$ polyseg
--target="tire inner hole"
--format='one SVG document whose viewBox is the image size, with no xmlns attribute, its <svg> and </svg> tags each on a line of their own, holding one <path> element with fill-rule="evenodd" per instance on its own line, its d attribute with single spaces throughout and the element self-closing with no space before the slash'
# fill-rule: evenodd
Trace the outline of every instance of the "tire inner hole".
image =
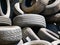
<svg viewBox="0 0 60 45">
<path fill-rule="evenodd" d="M 58 44 L 59 45 L 60 45 L 60 43 Z"/>
<path fill-rule="evenodd" d="M 25 3 L 26 6 L 29 7 L 35 4 L 36 2 L 36 0 L 26 0 Z"/>
<path fill-rule="evenodd" d="M 11 26 L 8 24 L 0 23 L 0 26 Z"/>
<path fill-rule="evenodd" d="M 49 5 L 55 2 L 57 0 L 49 0 L 48 6 Z"/>
<path fill-rule="evenodd" d="M 8 13 L 7 12 L 7 5 L 6 0 L 1 0 L 1 8 L 4 14 Z"/>
</svg>

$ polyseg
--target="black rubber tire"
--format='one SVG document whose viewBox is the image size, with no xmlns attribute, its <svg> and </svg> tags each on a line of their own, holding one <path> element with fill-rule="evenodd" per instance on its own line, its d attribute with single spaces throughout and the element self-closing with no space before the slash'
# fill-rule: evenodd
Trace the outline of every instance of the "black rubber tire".
<svg viewBox="0 0 60 45">
<path fill-rule="evenodd" d="M 41 40 L 39 38 L 33 31 L 30 27 L 27 27 L 22 29 L 23 41 L 26 42 L 27 42 L 28 39 L 26 39 L 27 37 L 31 39 L 29 40 Z"/>
<path fill-rule="evenodd" d="M 47 40 L 47 41 L 51 42 L 55 40 L 59 40 L 59 35 L 58 35 L 55 33 L 45 28 L 41 28 L 38 33 L 39 38 L 43 40 Z"/>
<path fill-rule="evenodd" d="M 42 40 L 33 40 L 35 41 L 31 41 L 23 44 L 24 45 L 52 45 L 50 42 Z"/>
<path fill-rule="evenodd" d="M 6 14 L 4 14 L 2 8 L 5 6 L 1 7 L 1 4 L 0 4 L 0 14 L 2 15 L 0 16 L 0 27 L 2 25 L 2 26 L 5 26 L 5 25 L 12 25 L 11 21 L 9 17 L 10 17 L 10 0 L 5 0 L 7 5 Z M 5 1 L 1 0 L 1 3 L 5 4 L 5 3 L 3 3 Z M 2 2 L 3 1 L 3 2 Z"/>
<path fill-rule="evenodd" d="M 54 41 L 53 40 L 52 45 L 60 45 L 60 40 L 56 41 Z"/>
<path fill-rule="evenodd" d="M 1 15 L 10 15 L 10 0 L 5 0 L 7 4 L 6 14 L 4 14 L 2 8 L 5 6 L 1 7 L 1 8 L 0 12 L 1 10 Z M 2 2 L 2 0 L 1 0 L 1 4 Z"/>
<path fill-rule="evenodd" d="M 49 23 L 60 23 L 60 13 L 57 14 L 49 17 L 46 17 L 46 21 Z"/>
<path fill-rule="evenodd" d="M 12 25 L 12 23 L 10 19 L 11 18 L 3 17 L 5 16 L 0 16 L 0 26 L 11 25 Z"/>
<path fill-rule="evenodd" d="M 24 1 L 22 1 L 22 3 L 21 3 L 21 8 L 25 13 L 41 13 L 45 9 L 45 4 L 43 4 L 44 1 L 40 0 L 37 1 L 36 0 L 32 0 L 32 1 L 30 0 L 31 2 L 30 2 L 30 5 L 27 6 L 27 4 L 26 3 L 29 3 L 28 0 L 24 0 Z M 30 6 L 31 5 L 31 6 Z"/>
<path fill-rule="evenodd" d="M 22 38 L 22 32 L 20 27 L 18 26 L 0 26 L 0 45 L 5 45 L 15 43 L 21 40 Z"/>
<path fill-rule="evenodd" d="M 0 16 L 1 14 L 1 3 L 0 5 Z"/>
<path fill-rule="evenodd" d="M 42 14 L 45 16 L 49 16 L 54 14 L 60 10 L 60 0 L 54 0 L 56 1 L 51 4 L 47 5 L 45 10 L 44 10 Z M 51 1 L 52 1 L 53 0 L 51 0 Z"/>
<path fill-rule="evenodd" d="M 33 26 L 46 27 L 46 25 L 45 18 L 43 16 L 36 14 L 22 14 L 24 15 L 19 15 L 14 18 L 13 21 L 13 25 L 17 25 L 23 27 L 28 27 L 31 26 L 29 27 Z"/>
<path fill-rule="evenodd" d="M 15 2 L 14 9 L 14 13 L 17 15 L 24 14 L 24 13 L 21 9 L 19 3 L 20 2 L 16 3 Z"/>
<path fill-rule="evenodd" d="M 23 40 L 22 40 L 16 45 L 23 45 Z"/>
</svg>

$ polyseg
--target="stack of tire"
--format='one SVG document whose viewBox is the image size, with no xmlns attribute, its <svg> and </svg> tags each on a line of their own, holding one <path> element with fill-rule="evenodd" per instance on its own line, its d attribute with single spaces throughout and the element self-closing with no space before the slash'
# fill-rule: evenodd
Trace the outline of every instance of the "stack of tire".
<svg viewBox="0 0 60 45">
<path fill-rule="evenodd" d="M 12 45 L 18 43 L 22 38 L 22 34 L 21 27 L 12 25 L 12 22 L 10 16 L 10 11 L 11 11 L 10 7 L 11 9 L 10 4 L 10 0 L 0 0 L 0 45 Z"/>
<path fill-rule="evenodd" d="M 0 3 L 0 45 L 32 45 L 33 44 L 34 45 L 35 42 L 35 44 L 38 43 L 44 45 L 59 45 L 60 43 L 60 32 L 59 34 L 60 30 L 60 0 L 1 0 Z"/>
</svg>

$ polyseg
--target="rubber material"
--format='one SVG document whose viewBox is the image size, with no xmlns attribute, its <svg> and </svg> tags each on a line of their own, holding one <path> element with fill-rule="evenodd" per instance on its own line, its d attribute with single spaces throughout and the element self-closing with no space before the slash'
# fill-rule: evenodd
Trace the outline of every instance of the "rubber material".
<svg viewBox="0 0 60 45">
<path fill-rule="evenodd" d="M 22 45 L 23 44 L 23 40 L 22 40 L 16 45 Z"/>
<path fill-rule="evenodd" d="M 3 13 L 2 6 L 1 9 L 1 15 L 4 15 L 2 16 L 6 15 L 8 18 L 10 14 L 10 0 L 6 0 L 7 6 L 7 10 L 6 14 Z M 1 3 L 2 3 L 2 2 L 1 1 Z"/>
<path fill-rule="evenodd" d="M 30 40 L 40 40 L 39 38 L 33 31 L 30 27 L 25 27 L 27 28 L 23 28 L 22 33 L 23 31 L 23 38 L 24 42 L 29 41 L 29 40 L 26 40 L 27 36 L 28 38 L 29 36 Z"/>
<path fill-rule="evenodd" d="M 59 35 L 58 35 L 55 33 L 45 28 L 41 28 L 38 33 L 39 38 L 40 38 L 44 40 L 50 41 L 51 42 L 55 40 L 59 40 Z"/>
<path fill-rule="evenodd" d="M 56 41 L 54 41 L 53 40 L 52 45 L 60 45 L 60 40 Z"/>
<path fill-rule="evenodd" d="M 16 25 L 23 27 L 35 26 L 46 27 L 46 25 L 45 18 L 43 16 L 36 14 L 22 14 L 24 15 L 19 15 L 14 18 L 13 20 L 13 24 Z"/>
<path fill-rule="evenodd" d="M 38 13 L 42 12 L 45 8 L 45 4 L 42 3 L 45 1 L 35 0 L 31 0 L 27 1 L 29 0 L 25 0 L 23 1 L 22 1 L 21 5 L 21 9 L 26 13 Z"/>
<path fill-rule="evenodd" d="M 18 26 L 0 26 L 0 45 L 1 45 L 5 44 L 3 45 L 8 44 L 15 43 L 22 39 L 22 32 L 20 27 Z"/>
<path fill-rule="evenodd" d="M 0 25 L 4 25 L 5 26 L 5 25 L 12 25 L 11 19 L 9 18 L 10 17 L 10 0 L 5 0 L 7 4 L 7 13 L 6 14 L 3 13 L 2 7 L 1 7 Z M 2 2 L 1 3 L 2 3 Z M 1 5 L 0 5 L 1 6 Z"/>
<path fill-rule="evenodd" d="M 21 9 L 19 3 L 19 2 L 15 4 L 14 7 L 14 11 L 16 15 L 24 14 L 24 13 Z"/>
<path fill-rule="evenodd" d="M 60 0 L 56 0 L 51 4 L 47 5 L 45 11 L 42 12 L 44 13 L 41 13 L 45 16 L 48 16 L 52 15 L 60 10 Z M 52 1 L 53 0 L 51 0 L 51 1 Z"/>
<path fill-rule="evenodd" d="M 33 40 L 35 41 L 31 41 L 24 44 L 22 45 L 41 45 L 39 44 L 44 45 L 52 45 L 50 42 L 42 40 Z"/>
<path fill-rule="evenodd" d="M 0 16 L 1 14 L 1 4 L 0 6 Z"/>
<path fill-rule="evenodd" d="M 12 24 L 10 19 L 3 16 L 0 16 L 0 26 L 11 25 Z"/>
<path fill-rule="evenodd" d="M 59 37 L 60 40 L 60 31 L 58 31 Z"/>
</svg>

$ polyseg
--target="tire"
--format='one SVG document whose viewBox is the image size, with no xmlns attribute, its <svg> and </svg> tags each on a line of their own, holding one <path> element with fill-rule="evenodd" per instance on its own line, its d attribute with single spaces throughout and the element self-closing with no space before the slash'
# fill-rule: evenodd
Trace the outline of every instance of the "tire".
<svg viewBox="0 0 60 45">
<path fill-rule="evenodd" d="M 6 15 L 8 17 L 10 15 L 10 1 L 9 0 L 5 0 L 7 4 L 6 5 L 8 6 L 6 7 L 7 9 L 6 10 L 5 13 L 3 11 L 2 9 L 4 6 L 3 7 L 1 6 L 1 15 L 3 15 L 3 16 Z M 3 3 L 4 2 L 4 0 L 1 0 L 1 3 Z M 4 4 L 5 4 L 5 3 Z M 1 4 L 2 5 L 2 4 Z M 5 13 L 6 13 L 6 14 Z"/>
<path fill-rule="evenodd" d="M 39 38 L 43 40 L 47 40 L 47 41 L 51 42 L 55 40 L 59 40 L 59 35 L 58 35 L 55 33 L 47 29 L 43 28 L 41 28 L 38 33 Z"/>
<path fill-rule="evenodd" d="M 37 26 L 42 27 L 46 27 L 46 25 L 45 18 L 43 16 L 35 14 L 23 14 L 25 15 L 20 15 L 16 16 L 13 20 L 13 25 L 17 25 L 22 27 L 26 27 Z"/>
<path fill-rule="evenodd" d="M 39 1 L 41 0 L 35 1 L 37 0 L 33 0 L 27 1 L 29 0 L 25 0 L 23 1 L 22 1 L 21 5 L 21 9 L 26 13 L 41 13 L 45 8 L 45 4 L 42 3 L 45 1 Z M 29 2 L 30 5 L 28 5 Z"/>
<path fill-rule="evenodd" d="M 1 3 L 0 5 L 0 16 L 1 14 Z"/>
<path fill-rule="evenodd" d="M 0 45 L 5 45 L 15 43 L 22 39 L 22 35 L 21 28 L 18 26 L 1 26 L 0 29 Z"/>
<path fill-rule="evenodd" d="M 56 41 L 54 41 L 53 40 L 52 45 L 60 45 L 60 40 Z"/>
<path fill-rule="evenodd" d="M 60 0 L 56 0 L 51 4 L 47 5 L 45 10 L 44 10 L 42 14 L 45 16 L 49 16 L 54 14 L 60 10 Z M 51 0 L 51 1 L 52 1 L 53 0 Z"/>
<path fill-rule="evenodd" d="M 38 36 L 34 33 L 32 29 L 28 27 L 24 28 L 23 27 L 22 33 L 23 31 L 22 35 L 23 33 L 23 41 L 26 42 L 30 40 L 40 40 Z M 29 38 L 31 39 L 26 39 Z"/>
<path fill-rule="evenodd" d="M 16 15 L 24 14 L 24 13 L 21 9 L 19 3 L 19 2 L 15 4 L 14 7 L 14 11 Z"/>
<path fill-rule="evenodd" d="M 33 40 L 35 41 L 31 41 L 24 44 L 22 45 L 52 45 L 50 42 L 42 40 Z"/>
<path fill-rule="evenodd" d="M 23 40 L 22 40 L 16 45 L 22 45 L 23 44 Z"/>
<path fill-rule="evenodd" d="M 60 40 L 60 31 L 58 31 L 59 37 Z"/>
<path fill-rule="evenodd" d="M 11 18 L 3 17 L 5 16 L 0 16 L 0 26 L 7 26 L 12 25 L 12 23 L 10 19 Z"/>
<path fill-rule="evenodd" d="M 0 12 L 1 10 L 0 15 L 1 13 L 0 20 L 0 26 L 11 25 L 12 25 L 11 20 L 9 17 L 10 17 L 10 0 L 5 0 L 7 2 L 4 3 L 4 0 L 2 0 L 1 0 L 1 4 L 0 7 L 1 5 L 0 9 L 1 7 Z M 7 7 L 5 8 L 7 8 L 5 12 L 7 13 L 5 15 L 4 10 L 1 9 L 5 6 L 2 7 L 2 2 L 4 5 L 6 3 Z"/>
<path fill-rule="evenodd" d="M 46 21 L 49 23 L 60 23 L 60 13 L 57 14 L 49 17 L 46 17 Z"/>
</svg>

